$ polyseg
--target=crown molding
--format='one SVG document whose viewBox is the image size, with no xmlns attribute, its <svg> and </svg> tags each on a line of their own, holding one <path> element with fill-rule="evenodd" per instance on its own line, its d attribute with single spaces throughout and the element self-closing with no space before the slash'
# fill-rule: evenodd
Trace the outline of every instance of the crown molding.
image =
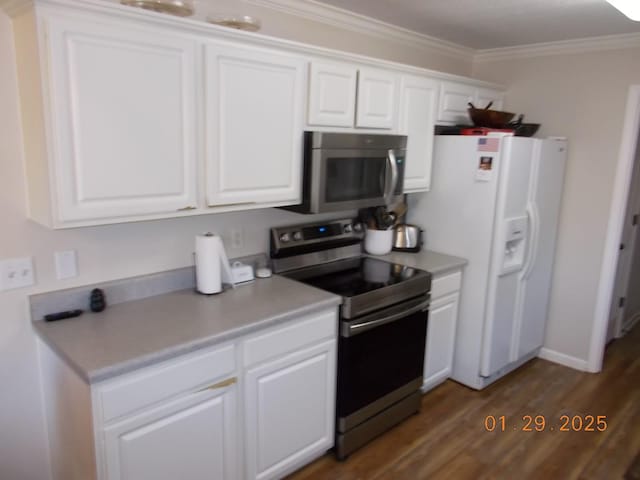
<svg viewBox="0 0 640 480">
<path fill-rule="evenodd" d="M 519 59 L 532 57 L 583 53 L 640 47 L 640 34 L 635 33 L 631 34 L 612 35 L 562 41 L 539 43 L 513 47 L 477 50 L 474 59 L 474 63 Z"/>
<path fill-rule="evenodd" d="M 30 8 L 33 4 L 33 0 L 0 0 L 0 10 L 5 12 L 9 17 L 13 18 L 19 15 Z"/>
<path fill-rule="evenodd" d="M 438 53 L 468 61 L 473 59 L 475 50 L 467 47 L 416 32 L 369 17 L 313 0 L 244 0 L 248 3 L 315 21 L 321 23 L 388 40 L 390 39 L 413 47 L 417 46 L 433 50 Z"/>
</svg>

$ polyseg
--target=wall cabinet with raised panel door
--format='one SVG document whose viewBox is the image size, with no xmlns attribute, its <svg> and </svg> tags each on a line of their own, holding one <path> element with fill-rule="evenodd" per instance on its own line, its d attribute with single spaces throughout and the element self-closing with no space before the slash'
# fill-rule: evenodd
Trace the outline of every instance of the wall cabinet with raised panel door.
<svg viewBox="0 0 640 480">
<path fill-rule="evenodd" d="M 352 64 L 326 63 L 319 61 L 312 61 L 310 68 L 308 111 L 307 123 L 311 127 L 315 126 L 380 129 L 395 129 L 399 86 L 399 76 L 396 72 L 360 66 Z"/>
<path fill-rule="evenodd" d="M 178 478 L 193 480 L 279 479 L 322 455 L 334 445 L 337 309 L 333 307 L 305 315 L 216 346 L 209 347 L 90 385 L 82 379 L 55 353 L 44 344 L 40 345 L 50 447 L 52 452 L 53 480 L 174 480 Z"/>
<path fill-rule="evenodd" d="M 432 284 L 428 326 L 426 340 L 424 370 L 424 377 L 422 391 L 425 392 L 444 382 L 451 375 L 458 313 L 459 293 L 461 286 L 462 270 L 455 270 L 434 276 Z"/>
<path fill-rule="evenodd" d="M 436 80 L 422 77 L 402 75 L 400 85 L 399 134 L 407 135 L 407 145 L 404 176 L 404 192 L 409 193 L 429 190 L 431 179 L 431 171 L 436 110 L 438 98 L 439 84 Z"/>
<path fill-rule="evenodd" d="M 212 206 L 267 203 L 284 205 L 299 202 L 301 181 L 305 71 L 306 63 L 298 56 L 265 49 L 212 44 L 206 44 L 206 123 L 207 153 L 206 157 L 207 205 Z"/>
<path fill-rule="evenodd" d="M 440 91 L 437 121 L 459 124 L 470 124 L 470 120 L 467 111 L 469 103 L 473 103 L 476 108 L 485 108 L 491 101 L 493 103 L 491 108 L 495 110 L 501 110 L 503 105 L 503 93 L 499 91 L 490 89 L 477 87 L 472 84 L 442 81 Z"/>
<path fill-rule="evenodd" d="M 124 218 L 141 215 L 174 214 L 179 209 L 197 204 L 196 93 L 197 89 L 196 70 L 197 44 L 193 39 L 146 27 L 128 28 L 112 23 L 52 14 L 44 15 L 47 45 L 48 80 L 46 89 L 49 118 L 48 158 L 40 157 L 41 163 L 27 165 L 28 173 L 42 183 L 42 190 L 32 185 L 31 210 L 39 219 L 47 216 L 44 210 L 52 209 L 53 224 L 59 226 L 68 223 Z M 36 145 L 26 142 L 26 154 L 35 153 Z"/>
<path fill-rule="evenodd" d="M 31 218 L 50 227 L 62 228 L 293 204 L 299 201 L 305 98 L 306 63 L 300 54 L 229 42 L 216 44 L 205 36 L 177 33 L 139 23 L 124 23 L 108 16 L 73 14 L 49 6 L 36 8 L 37 18 L 30 22 L 23 18 L 16 24 L 18 48 L 31 52 L 19 71 L 26 78 L 41 75 L 45 95 L 38 104 L 40 91 L 34 82 L 24 82 L 35 89 L 23 105 L 24 127 L 41 126 L 25 142 Z M 37 43 L 20 42 L 39 37 L 43 40 L 42 63 L 38 64 Z"/>
</svg>

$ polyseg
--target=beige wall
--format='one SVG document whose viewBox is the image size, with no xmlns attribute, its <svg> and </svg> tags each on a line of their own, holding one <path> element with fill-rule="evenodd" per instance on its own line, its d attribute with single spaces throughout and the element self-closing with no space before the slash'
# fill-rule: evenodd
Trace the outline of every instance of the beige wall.
<svg viewBox="0 0 640 480">
<path fill-rule="evenodd" d="M 508 85 L 506 110 L 526 114 L 525 121 L 543 124 L 539 135 L 567 136 L 569 140 L 569 155 L 565 185 L 545 347 L 581 361 L 587 361 L 594 318 L 595 303 L 612 195 L 613 184 L 629 85 L 640 84 L 640 48 L 631 48 L 612 51 L 565 55 L 558 55 L 476 63 L 474 67 L 474 77 Z"/>
<path fill-rule="evenodd" d="M 234 257 L 267 249 L 267 229 L 273 225 L 300 222 L 301 216 L 275 209 L 261 211 L 78 229 L 69 231 L 51 231 L 26 219 L 25 190 L 17 98 L 17 88 L 11 23 L 4 13 L 0 14 L 0 259 L 22 256 L 33 256 L 37 282 L 34 288 L 0 292 L 0 478 L 15 480 L 29 479 L 40 480 L 48 478 L 48 469 L 35 340 L 26 311 L 28 294 L 166 270 L 192 264 L 194 234 L 209 230 L 225 233 L 232 227 L 243 226 L 246 248 L 228 252 Z M 318 44 L 460 74 L 470 73 L 471 64 L 425 50 L 328 27 L 309 21 L 253 9 L 264 20 L 264 33 Z M 71 281 L 56 281 L 53 269 L 53 251 L 71 249 L 77 250 L 80 275 Z M 220 2 L 220 8 L 230 2 Z"/>
</svg>

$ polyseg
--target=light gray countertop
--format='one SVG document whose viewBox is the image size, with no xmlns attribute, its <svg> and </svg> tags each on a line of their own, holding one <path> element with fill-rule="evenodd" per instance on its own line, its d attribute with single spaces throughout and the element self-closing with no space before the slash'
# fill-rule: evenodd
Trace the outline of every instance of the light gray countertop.
<svg viewBox="0 0 640 480">
<path fill-rule="evenodd" d="M 212 296 L 201 295 L 192 290 L 182 290 L 110 306 L 101 313 L 85 313 L 78 317 L 54 322 L 34 321 L 34 328 L 45 343 L 64 359 L 86 382 L 93 383 L 205 347 L 236 338 L 256 330 L 283 322 L 323 308 L 337 307 L 341 302 L 341 297 L 277 275 L 267 279 L 259 279 L 252 283 Z"/>
<path fill-rule="evenodd" d="M 417 253 L 403 252 L 392 252 L 386 255 L 374 257 L 384 260 L 398 263 L 428 271 L 434 275 L 434 276 L 454 269 L 460 268 L 467 264 L 467 260 L 462 258 L 427 250 L 423 250 Z"/>
<path fill-rule="evenodd" d="M 43 341 L 59 355 L 87 382 L 94 383 L 202 348 L 234 339 L 251 332 L 299 317 L 305 314 L 324 308 L 337 307 L 341 302 L 341 297 L 281 276 L 275 275 L 268 279 L 258 279 L 254 282 L 214 296 L 200 295 L 192 289 L 180 290 L 116 304 L 99 313 L 85 313 L 79 317 L 53 322 L 38 321 L 41 315 L 36 315 L 33 326 Z M 426 270 L 435 275 L 464 266 L 468 262 L 461 258 L 426 250 L 418 253 L 393 252 L 378 258 Z M 71 298 L 75 294 L 60 291 L 52 295 Z M 134 288 L 128 282 L 124 288 Z M 79 308 L 71 304 L 64 308 Z"/>
</svg>

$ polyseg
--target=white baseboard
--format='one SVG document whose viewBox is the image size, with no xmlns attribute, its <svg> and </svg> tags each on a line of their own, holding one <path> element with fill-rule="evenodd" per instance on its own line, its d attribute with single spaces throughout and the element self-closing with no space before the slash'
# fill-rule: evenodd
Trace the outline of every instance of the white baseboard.
<svg viewBox="0 0 640 480">
<path fill-rule="evenodd" d="M 589 371 L 588 365 L 588 361 L 552 350 L 543 347 L 540 350 L 538 357 L 570 368 L 582 371 Z"/>
</svg>

